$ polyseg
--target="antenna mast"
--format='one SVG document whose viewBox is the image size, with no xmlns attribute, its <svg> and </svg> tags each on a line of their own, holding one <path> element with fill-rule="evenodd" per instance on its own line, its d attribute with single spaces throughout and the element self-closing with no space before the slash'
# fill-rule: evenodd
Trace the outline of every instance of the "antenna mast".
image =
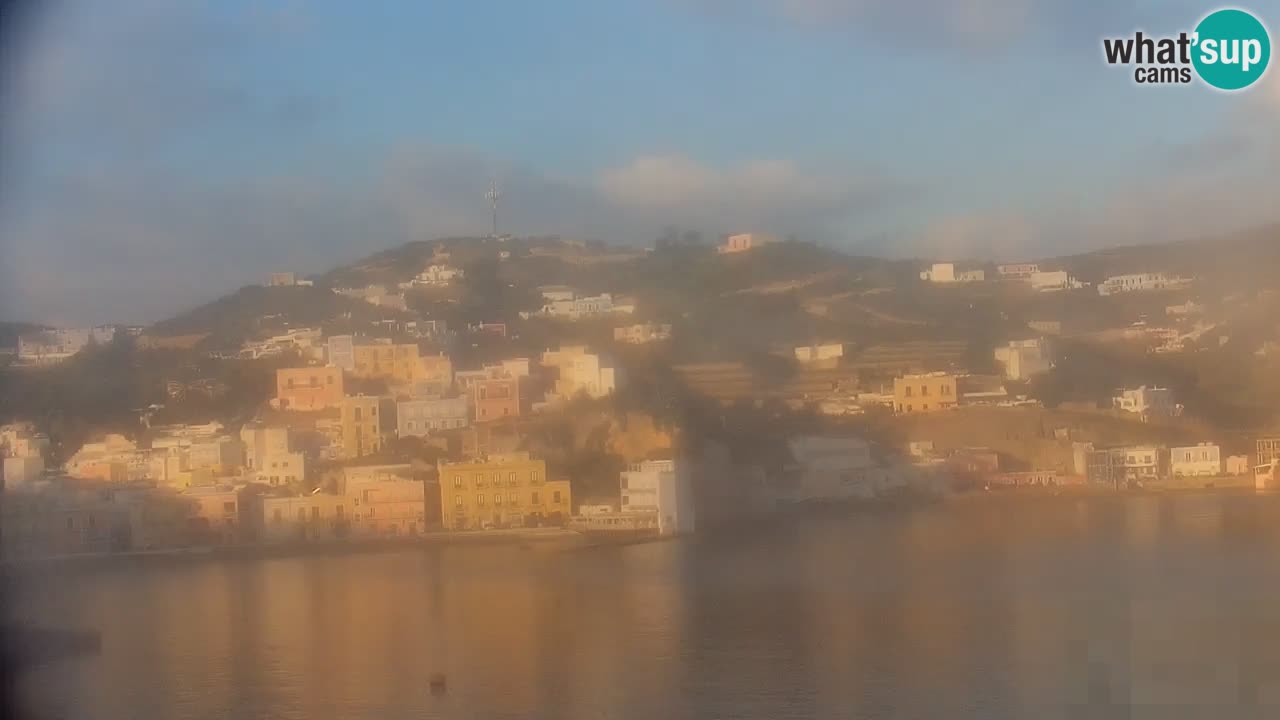
<svg viewBox="0 0 1280 720">
<path fill-rule="evenodd" d="M 498 201 L 502 195 L 495 180 L 491 186 L 485 197 L 490 201 L 492 216 L 492 226 L 491 231 L 494 238 L 498 238 Z"/>
</svg>

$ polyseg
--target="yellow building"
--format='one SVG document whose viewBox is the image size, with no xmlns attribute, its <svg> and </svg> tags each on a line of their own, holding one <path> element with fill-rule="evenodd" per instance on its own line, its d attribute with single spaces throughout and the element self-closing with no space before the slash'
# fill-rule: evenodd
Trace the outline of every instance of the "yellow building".
<svg viewBox="0 0 1280 720">
<path fill-rule="evenodd" d="M 378 452 L 392 435 L 395 428 L 394 402 L 389 398 L 359 395 L 346 397 L 342 400 L 340 415 L 341 429 L 341 446 L 340 457 L 348 459 L 360 457 Z"/>
<path fill-rule="evenodd" d="M 423 373 L 423 369 L 417 344 L 402 344 L 377 343 L 366 345 L 358 345 L 353 348 L 354 362 L 353 376 L 360 378 L 384 378 L 391 382 L 409 384 L 416 382 Z"/>
<path fill-rule="evenodd" d="M 949 373 L 937 372 L 924 374 L 906 375 L 894 379 L 894 410 L 899 413 L 912 413 L 931 412 L 955 407 L 958 401 L 957 376 Z"/>
<path fill-rule="evenodd" d="M 569 481 L 547 481 L 545 462 L 522 452 L 502 455 L 492 455 L 483 461 L 442 463 L 438 466 L 442 520 L 445 528 L 461 530 L 563 523 L 570 517 L 572 507 Z"/>
</svg>

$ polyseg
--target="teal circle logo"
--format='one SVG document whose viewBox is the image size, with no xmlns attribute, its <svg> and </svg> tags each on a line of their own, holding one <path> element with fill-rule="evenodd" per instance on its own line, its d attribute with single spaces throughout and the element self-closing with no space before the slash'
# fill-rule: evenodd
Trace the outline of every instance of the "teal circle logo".
<svg viewBox="0 0 1280 720">
<path fill-rule="evenodd" d="M 1253 84 L 1265 73 L 1270 57 L 1270 38 L 1265 26 L 1250 13 L 1236 9 L 1222 9 L 1209 14 L 1196 27 L 1192 62 L 1201 79 L 1215 88 L 1231 91 L 1245 88 Z"/>
</svg>

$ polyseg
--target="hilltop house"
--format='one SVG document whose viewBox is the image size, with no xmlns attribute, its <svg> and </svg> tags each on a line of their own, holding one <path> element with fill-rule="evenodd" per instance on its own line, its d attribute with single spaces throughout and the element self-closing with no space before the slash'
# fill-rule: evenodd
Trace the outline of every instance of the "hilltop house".
<svg viewBox="0 0 1280 720">
<path fill-rule="evenodd" d="M 985 271 L 980 269 L 958 270 L 954 263 L 935 263 L 928 269 L 920 272 L 920 278 L 929 282 L 943 284 L 958 283 L 981 282 L 985 280 Z"/>
</svg>

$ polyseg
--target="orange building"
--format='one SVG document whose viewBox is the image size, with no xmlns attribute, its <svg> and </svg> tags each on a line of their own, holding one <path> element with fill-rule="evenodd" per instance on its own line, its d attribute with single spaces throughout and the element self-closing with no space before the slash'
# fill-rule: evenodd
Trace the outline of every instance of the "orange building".
<svg viewBox="0 0 1280 720">
<path fill-rule="evenodd" d="M 520 406 L 519 377 L 476 379 L 471 388 L 475 422 L 486 422 L 520 416 Z"/>
<path fill-rule="evenodd" d="M 277 388 L 276 401 L 280 409 L 307 411 L 319 410 L 339 406 L 344 395 L 344 387 L 342 369 L 331 366 L 318 367 L 286 368 L 277 370 Z"/>
</svg>

